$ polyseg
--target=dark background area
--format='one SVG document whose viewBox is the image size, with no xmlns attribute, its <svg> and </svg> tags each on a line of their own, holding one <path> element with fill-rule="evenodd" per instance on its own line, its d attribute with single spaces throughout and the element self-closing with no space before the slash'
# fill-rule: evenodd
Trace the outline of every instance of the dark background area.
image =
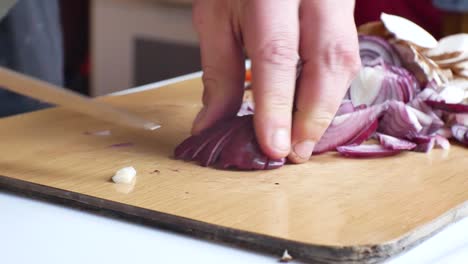
<svg viewBox="0 0 468 264">
<path fill-rule="evenodd" d="M 90 73 L 89 60 L 90 13 L 89 15 L 89 9 L 90 5 L 89 0 L 69 1 L 71 0 L 60 0 L 63 34 L 65 65 L 65 85 L 66 87 L 84 94 L 89 94 L 89 77 Z"/>
</svg>

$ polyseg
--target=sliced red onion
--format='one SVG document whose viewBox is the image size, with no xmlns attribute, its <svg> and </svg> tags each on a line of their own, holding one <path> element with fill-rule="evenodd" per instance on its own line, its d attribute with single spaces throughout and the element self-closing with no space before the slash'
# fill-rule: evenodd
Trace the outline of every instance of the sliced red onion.
<svg viewBox="0 0 468 264">
<path fill-rule="evenodd" d="M 458 114 L 454 115 L 456 116 L 455 118 L 458 124 L 459 124 L 463 125 L 468 126 L 468 114 Z"/>
<path fill-rule="evenodd" d="M 426 69 L 417 61 L 419 60 L 418 56 L 418 52 L 411 46 L 406 45 L 398 43 L 394 43 L 393 46 L 399 53 L 402 60 L 403 66 L 413 74 L 421 85 L 432 83 L 437 84 L 437 82 L 431 78 L 428 81 L 428 76 L 426 73 Z"/>
<path fill-rule="evenodd" d="M 359 38 L 360 55 L 363 66 L 373 62 L 378 59 L 381 59 L 387 63 L 393 65 L 401 66 L 401 60 L 397 52 L 392 45 L 389 44 L 387 40 L 377 36 L 360 35 Z"/>
<path fill-rule="evenodd" d="M 389 105 L 389 108 L 383 116 L 380 122 L 378 132 L 399 138 L 410 138 L 415 135 L 419 134 L 423 128 L 414 112 L 409 110 L 409 107 L 401 102 L 392 101 Z"/>
<path fill-rule="evenodd" d="M 356 158 L 375 158 L 393 156 L 399 154 L 401 150 L 385 148 L 381 145 L 374 144 L 370 145 L 355 145 L 341 146 L 337 147 L 337 151 L 342 155 L 347 157 Z"/>
<path fill-rule="evenodd" d="M 388 149 L 395 150 L 410 150 L 415 149 L 417 145 L 415 143 L 405 140 L 394 137 L 387 135 L 379 133 L 377 133 L 377 138 L 382 146 Z"/>
<path fill-rule="evenodd" d="M 416 95 L 415 100 L 419 100 L 418 99 L 422 101 L 430 100 L 437 101 L 442 101 L 443 99 L 438 93 L 435 89 L 428 87 L 424 89 L 421 92 Z"/>
<path fill-rule="evenodd" d="M 391 100 L 401 101 L 406 103 L 413 99 L 415 95 L 419 90 L 419 85 L 414 76 L 405 69 L 389 65 L 383 63 L 373 67 L 362 67 L 357 77 L 353 81 L 349 90 L 351 99 L 354 105 L 359 105 L 364 104 L 369 106 L 385 102 Z"/>
<path fill-rule="evenodd" d="M 417 147 L 413 150 L 417 152 L 422 152 L 427 153 L 431 151 L 434 148 L 435 144 L 435 137 L 431 136 L 413 136 L 412 139 L 413 142 L 417 143 Z"/>
<path fill-rule="evenodd" d="M 443 101 L 439 101 L 427 100 L 424 102 L 435 109 L 443 110 L 444 111 L 454 113 L 468 113 L 468 105 L 466 104 L 454 104 L 446 103 Z"/>
<path fill-rule="evenodd" d="M 452 133 L 454 138 L 458 141 L 466 146 L 468 146 L 468 128 L 467 126 L 459 125 L 453 125 L 452 128 Z"/>
<path fill-rule="evenodd" d="M 317 154 L 336 149 L 337 146 L 353 144 L 359 144 L 367 140 L 377 127 L 377 120 L 388 107 L 388 104 L 381 104 L 336 117 L 333 121 L 317 144 L 314 149 L 314 154 Z"/>
<path fill-rule="evenodd" d="M 412 107 L 408 106 L 407 107 L 408 110 L 414 113 L 418 120 L 418 121 L 422 126 L 423 127 L 420 133 L 425 135 L 429 135 L 433 134 L 437 131 L 444 126 L 444 122 L 427 106 L 426 110 L 428 114 Z"/>
</svg>

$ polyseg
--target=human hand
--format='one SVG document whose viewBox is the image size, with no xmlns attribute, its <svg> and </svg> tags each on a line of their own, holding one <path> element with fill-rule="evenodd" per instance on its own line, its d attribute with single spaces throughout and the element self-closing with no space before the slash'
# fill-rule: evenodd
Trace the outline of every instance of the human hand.
<svg viewBox="0 0 468 264">
<path fill-rule="evenodd" d="M 196 134 L 219 120 L 232 116 L 238 111 L 242 100 L 245 69 L 243 47 L 252 61 L 252 82 L 255 104 L 254 124 L 258 141 L 263 151 L 272 158 L 281 158 L 289 155 L 291 161 L 297 163 L 305 162 L 310 158 L 315 144 L 329 126 L 352 80 L 360 67 L 358 40 L 353 16 L 354 8 L 354 0 L 286 0 L 196 0 L 194 4 L 194 24 L 199 34 L 202 60 L 204 90 L 203 99 L 204 107 L 195 120 L 192 132 Z M 296 66 L 300 58 L 302 65 L 302 72 L 296 86 Z"/>
</svg>

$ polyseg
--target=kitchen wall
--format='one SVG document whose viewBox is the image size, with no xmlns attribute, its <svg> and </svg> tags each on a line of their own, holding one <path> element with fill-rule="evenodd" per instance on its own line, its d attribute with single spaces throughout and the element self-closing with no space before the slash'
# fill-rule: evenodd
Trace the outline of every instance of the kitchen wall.
<svg viewBox="0 0 468 264">
<path fill-rule="evenodd" d="M 182 0 L 168 0 L 164 1 L 148 0 L 92 0 L 90 5 L 91 17 L 91 95 L 102 95 L 139 85 L 157 81 L 200 70 L 200 63 L 197 37 L 192 27 L 191 20 L 191 5 Z"/>
</svg>

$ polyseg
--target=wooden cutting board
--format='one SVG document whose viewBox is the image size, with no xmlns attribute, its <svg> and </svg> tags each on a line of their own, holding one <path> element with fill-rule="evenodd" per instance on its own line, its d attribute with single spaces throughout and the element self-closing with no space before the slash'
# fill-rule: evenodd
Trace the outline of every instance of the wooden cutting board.
<svg viewBox="0 0 468 264">
<path fill-rule="evenodd" d="M 215 170 L 172 159 L 173 148 L 188 135 L 192 120 L 200 107 L 201 83 L 198 79 L 183 82 L 158 89 L 129 95 L 105 98 L 104 100 L 162 123 L 162 128 L 153 132 L 131 130 L 109 124 L 58 108 L 0 120 L 0 186 L 3 188 L 114 214 L 180 232 L 280 255 L 286 249 L 295 257 L 311 262 L 362 263 L 376 263 L 415 245 L 447 225 L 468 214 L 468 150 L 454 145 L 450 151 L 435 150 L 429 154 L 407 153 L 391 158 L 364 160 L 347 159 L 331 154 L 316 156 L 307 164 L 287 166 L 278 170 L 262 172 L 236 172 Z M 128 186 L 114 184 L 109 180 L 115 171 L 125 166 L 134 166 L 138 172 L 136 184 Z M 111 135 L 102 137 L 85 131 L 111 130 Z"/>
</svg>

